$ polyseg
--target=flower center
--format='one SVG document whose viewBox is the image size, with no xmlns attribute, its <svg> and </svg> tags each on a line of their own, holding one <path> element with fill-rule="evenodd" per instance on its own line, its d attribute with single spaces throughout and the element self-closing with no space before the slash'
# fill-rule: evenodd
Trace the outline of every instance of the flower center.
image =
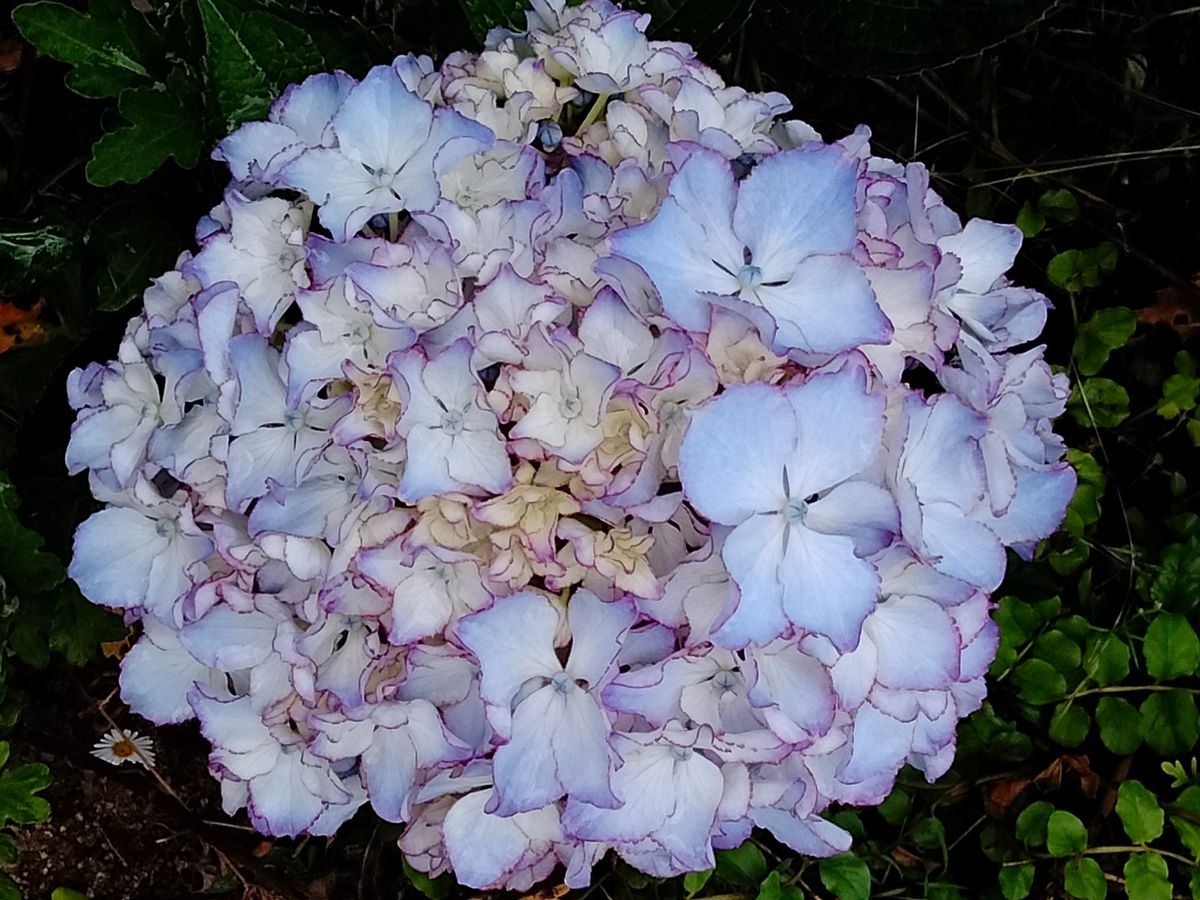
<svg viewBox="0 0 1200 900">
<path fill-rule="evenodd" d="M 676 746 L 672 748 L 672 755 L 676 761 L 683 762 L 689 761 L 693 754 L 693 750 L 689 747 Z"/>
<path fill-rule="evenodd" d="M 726 669 L 722 669 L 715 674 L 712 680 L 714 688 L 720 692 L 724 692 L 732 690 L 736 684 L 736 675 L 730 670 Z"/>
<path fill-rule="evenodd" d="M 565 396 L 560 400 L 559 408 L 560 412 L 565 419 L 572 420 L 579 417 L 582 412 L 582 403 L 577 393 Z"/>
<path fill-rule="evenodd" d="M 132 741 L 126 739 L 122 739 L 112 744 L 111 749 L 112 755 L 120 759 L 128 759 L 136 756 L 136 749 Z"/>
<path fill-rule="evenodd" d="M 363 323 L 356 323 L 346 335 L 349 340 L 358 343 L 365 343 L 368 339 L 370 335 L 368 326 Z"/>
<path fill-rule="evenodd" d="M 441 427 L 444 433 L 452 437 L 461 433 L 464 429 L 464 417 L 462 412 L 454 408 L 443 413 L 441 423 Z"/>
<path fill-rule="evenodd" d="M 672 426 L 678 423 L 682 416 L 682 406 L 676 402 L 670 401 L 662 405 L 660 412 L 660 418 L 663 426 Z"/>
<path fill-rule="evenodd" d="M 282 271 L 287 272 L 291 270 L 296 261 L 296 257 L 294 253 L 289 251 L 281 251 L 277 258 L 277 263 Z"/>
<path fill-rule="evenodd" d="M 808 513 L 809 505 L 804 499 L 790 499 L 784 506 L 782 511 L 785 518 L 789 523 L 797 525 L 803 523 Z"/>
<path fill-rule="evenodd" d="M 383 167 L 370 170 L 370 176 L 376 187 L 382 187 L 389 186 L 394 179 L 395 175 Z"/>
<path fill-rule="evenodd" d="M 761 268 L 752 264 L 747 264 L 742 267 L 737 276 L 740 287 L 744 290 L 753 290 L 762 284 L 763 276 Z"/>
<path fill-rule="evenodd" d="M 298 410 L 289 409 L 283 415 L 283 423 L 287 428 L 295 430 L 299 428 L 303 423 L 303 414 Z"/>
<path fill-rule="evenodd" d="M 160 537 L 165 538 L 170 537 L 176 530 L 174 524 L 166 520 L 160 520 L 156 523 L 155 528 L 156 534 Z"/>
<path fill-rule="evenodd" d="M 556 692 L 563 695 L 570 693 L 574 685 L 568 673 L 563 671 L 554 675 L 551 680 L 551 684 Z"/>
</svg>

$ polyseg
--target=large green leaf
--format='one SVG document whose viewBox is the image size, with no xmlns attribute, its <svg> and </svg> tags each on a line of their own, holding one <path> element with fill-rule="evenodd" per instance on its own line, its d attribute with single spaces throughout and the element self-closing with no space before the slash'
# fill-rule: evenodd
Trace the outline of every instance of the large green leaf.
<svg viewBox="0 0 1200 900">
<path fill-rule="evenodd" d="M 20 824 L 29 824 L 44 821 L 50 813 L 49 802 L 35 795 L 49 786 L 51 781 L 48 768 L 41 763 L 31 763 L 0 772 L 0 827 L 11 821 Z M 7 762 L 10 748 L 7 742 L 0 742 L 0 767 Z"/>
<path fill-rule="evenodd" d="M 474 34 L 481 41 L 492 27 L 505 27 L 523 30 L 524 20 L 523 13 L 528 4 L 522 0 L 458 0 Z"/>
<path fill-rule="evenodd" d="M 1133 779 L 1121 783 L 1115 808 L 1127 834 L 1133 843 L 1148 843 L 1155 840 L 1162 834 L 1164 827 L 1164 814 L 1154 794 L 1138 781 Z"/>
<path fill-rule="evenodd" d="M 818 868 L 821 881 L 825 888 L 833 893 L 841 900 L 867 900 L 871 895 L 871 877 L 869 869 L 863 861 L 851 852 L 820 860 Z"/>
<path fill-rule="evenodd" d="M 1152 601 L 1173 612 L 1187 612 L 1195 608 L 1200 598 L 1200 537 L 1191 536 L 1186 543 L 1172 544 L 1163 552 L 1160 569 L 1150 585 L 1150 596 Z"/>
<path fill-rule="evenodd" d="M 0 295 L 11 295 L 29 288 L 48 273 L 56 269 L 69 258 L 75 247 L 73 237 L 61 226 L 7 219 L 0 221 Z"/>
<path fill-rule="evenodd" d="M 119 616 L 87 601 L 72 582 L 66 582 L 52 593 L 36 596 L 35 602 L 23 604 L 15 615 L 8 637 L 9 646 L 21 661 L 36 668 L 47 666 L 53 652 L 58 652 L 73 666 L 83 666 L 98 655 L 100 642 L 121 640 L 128 632 Z"/>
<path fill-rule="evenodd" d="M 229 0 L 197 0 L 202 19 L 206 42 L 205 57 L 206 72 L 227 125 L 231 130 L 243 122 L 264 117 L 271 102 L 287 84 L 324 67 L 324 61 L 306 32 L 267 10 Z"/>
<path fill-rule="evenodd" d="M 17 517 L 18 498 L 15 489 L 4 473 L 0 472 L 0 577 L 9 596 L 24 597 L 52 589 L 64 581 L 66 574 L 58 558 L 42 549 L 43 541 L 39 534 L 24 527 Z"/>
<path fill-rule="evenodd" d="M 1200 664 L 1200 638 L 1184 616 L 1164 612 L 1154 619 L 1147 630 L 1143 646 L 1147 669 L 1150 676 L 1158 680 L 1168 680 L 1192 675 Z"/>
<path fill-rule="evenodd" d="M 171 78 L 167 89 L 141 88 L 123 91 L 118 102 L 118 109 L 128 124 L 104 135 L 92 148 L 92 158 L 85 169 L 88 180 L 98 186 L 110 186 L 118 181 L 137 182 L 146 178 L 173 156 L 182 168 L 190 168 L 198 162 L 204 137 L 203 121 L 195 88 L 180 74 Z"/>
<path fill-rule="evenodd" d="M 43 0 L 17 7 L 12 13 L 13 21 L 26 39 L 43 53 L 72 66 L 74 70 L 67 76 L 67 86 L 87 97 L 116 97 L 127 88 L 152 86 L 161 77 L 165 51 L 145 15 L 137 10 L 129 0 L 92 0 L 88 12 L 82 12 L 52 0 Z"/>
</svg>

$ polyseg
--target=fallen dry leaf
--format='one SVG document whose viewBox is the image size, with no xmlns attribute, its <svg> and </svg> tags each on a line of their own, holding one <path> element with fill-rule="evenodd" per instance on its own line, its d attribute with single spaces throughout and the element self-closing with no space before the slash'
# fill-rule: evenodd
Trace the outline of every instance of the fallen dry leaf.
<svg viewBox="0 0 1200 900">
<path fill-rule="evenodd" d="M 40 315 L 44 308 L 44 301 L 40 298 L 32 308 L 25 309 L 7 301 L 0 301 L 0 354 L 20 344 L 28 343 L 44 336 L 45 332 L 39 320 Z"/>
<path fill-rule="evenodd" d="M 1145 325 L 1165 325 L 1178 333 L 1183 340 L 1195 335 L 1200 328 L 1200 272 L 1193 276 L 1194 290 L 1177 285 L 1171 285 L 1156 292 L 1156 302 L 1150 306 L 1137 311 L 1138 322 Z"/>
</svg>

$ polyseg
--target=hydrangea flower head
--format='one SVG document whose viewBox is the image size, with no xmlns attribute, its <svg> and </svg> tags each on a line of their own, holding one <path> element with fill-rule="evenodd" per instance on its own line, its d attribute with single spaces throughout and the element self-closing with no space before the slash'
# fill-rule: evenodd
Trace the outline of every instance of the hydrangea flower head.
<svg viewBox="0 0 1200 900">
<path fill-rule="evenodd" d="M 494 29 L 482 54 L 400 58 L 358 80 L 344 73 L 316 75 L 286 90 L 263 122 L 246 123 L 216 147 L 232 178 L 221 204 L 200 224 L 197 248 L 150 286 L 112 361 L 72 372 L 67 393 L 77 416 L 65 460 L 105 506 L 78 527 L 70 574 L 90 601 L 122 611 L 142 634 L 122 663 L 121 691 L 133 711 L 158 724 L 198 720 L 225 809 L 271 835 L 333 835 L 361 806 L 405 828 L 399 844 L 413 868 L 478 889 L 527 890 L 556 871 L 573 888 L 589 885 L 592 867 L 610 852 L 655 877 L 705 869 L 760 827 L 802 855 L 844 853 L 851 836 L 822 815 L 832 803 L 878 804 L 906 763 L 935 780 L 951 765 L 956 722 L 980 706 L 998 635 L 987 611 L 1010 550 L 1027 556 L 1059 523 L 1076 481 L 1052 428 L 1069 390 L 1035 345 L 1049 302 L 1005 279 L 1021 241 L 1012 227 L 956 217 L 930 188 L 925 169 L 871 156 L 865 129 L 832 144 L 786 114 L 787 98 L 729 87 L 685 45 L 650 40 L 647 17 L 602 1 L 535 0 L 523 34 Z"/>
</svg>

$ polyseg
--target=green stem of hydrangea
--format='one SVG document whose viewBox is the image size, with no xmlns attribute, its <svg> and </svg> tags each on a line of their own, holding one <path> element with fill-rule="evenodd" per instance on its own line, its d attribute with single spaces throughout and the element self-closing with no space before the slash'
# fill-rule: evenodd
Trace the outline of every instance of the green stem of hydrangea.
<svg viewBox="0 0 1200 900">
<path fill-rule="evenodd" d="M 596 122 L 605 109 L 610 96 L 609 94 L 599 94 L 596 99 L 576 131 L 576 135 L 582 134 L 586 129 Z"/>
</svg>

